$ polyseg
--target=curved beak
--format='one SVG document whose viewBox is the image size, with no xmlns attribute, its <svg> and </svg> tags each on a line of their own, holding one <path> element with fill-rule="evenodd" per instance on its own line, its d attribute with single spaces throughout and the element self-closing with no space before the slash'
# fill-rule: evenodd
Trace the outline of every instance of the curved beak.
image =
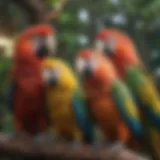
<svg viewBox="0 0 160 160">
<path fill-rule="evenodd" d="M 58 83 L 58 78 L 54 76 L 52 78 L 51 76 L 48 80 L 48 84 L 46 84 L 50 87 L 55 87 Z"/>
<path fill-rule="evenodd" d="M 45 37 L 42 37 L 42 38 L 39 45 L 38 44 L 37 52 L 37 56 L 43 58 L 48 56 L 51 55 L 55 54 L 56 46 L 56 44 L 55 37 L 49 36 Z"/>
<path fill-rule="evenodd" d="M 38 44 L 36 51 L 37 54 L 35 54 L 39 57 L 43 58 L 49 55 L 48 54 L 49 51 L 45 41 L 45 38 L 42 38 Z"/>
<path fill-rule="evenodd" d="M 85 79 L 86 78 L 91 76 L 93 72 L 93 68 L 89 65 L 87 65 L 83 70 L 82 75 Z"/>
<path fill-rule="evenodd" d="M 114 50 L 110 47 L 105 47 L 103 51 L 105 55 L 105 56 L 109 56 L 110 57 L 114 54 Z"/>
</svg>

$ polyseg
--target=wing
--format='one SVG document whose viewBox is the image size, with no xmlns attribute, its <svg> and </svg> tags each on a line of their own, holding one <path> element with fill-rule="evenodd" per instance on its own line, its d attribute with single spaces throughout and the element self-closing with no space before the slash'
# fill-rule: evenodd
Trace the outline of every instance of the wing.
<svg viewBox="0 0 160 160">
<path fill-rule="evenodd" d="M 87 103 L 84 97 L 82 92 L 78 91 L 77 90 L 74 96 L 72 101 L 73 111 L 75 115 L 76 121 L 79 127 L 83 132 L 85 137 L 85 140 L 88 142 L 92 142 L 94 138 L 94 123 L 93 121 L 90 113 L 91 113 L 88 106 L 87 107 Z"/>
<path fill-rule="evenodd" d="M 129 70 L 126 77 L 129 85 L 135 95 L 136 99 L 137 97 L 137 102 L 141 105 L 139 105 L 143 111 L 146 115 L 151 121 L 153 123 L 160 129 L 160 100 L 159 95 L 153 82 L 145 72 L 135 67 Z"/>
<path fill-rule="evenodd" d="M 139 139 L 141 137 L 142 133 L 142 131 L 139 112 L 135 102 L 134 101 L 134 100 L 131 93 L 128 89 L 126 85 L 120 81 L 116 81 L 113 86 L 112 91 L 112 96 L 116 103 L 117 108 L 119 111 L 121 116 L 132 132 L 132 133 L 135 137 Z"/>
</svg>

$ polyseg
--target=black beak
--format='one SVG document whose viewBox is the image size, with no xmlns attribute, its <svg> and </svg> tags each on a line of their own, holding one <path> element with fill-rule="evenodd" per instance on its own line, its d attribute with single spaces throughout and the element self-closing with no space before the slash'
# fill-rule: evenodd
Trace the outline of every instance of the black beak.
<svg viewBox="0 0 160 160">
<path fill-rule="evenodd" d="M 58 79 L 55 77 L 53 77 L 49 79 L 48 82 L 48 86 L 53 87 L 55 87 L 58 83 Z"/>
<path fill-rule="evenodd" d="M 83 73 L 83 77 L 88 77 L 92 75 L 93 71 L 93 69 L 89 66 L 88 66 L 84 69 Z"/>
<path fill-rule="evenodd" d="M 107 46 L 104 50 L 104 54 L 107 56 L 111 57 L 114 53 L 112 49 L 108 47 Z"/>
<path fill-rule="evenodd" d="M 49 51 L 46 45 L 45 44 L 45 43 L 41 44 L 37 49 L 37 56 L 42 58 L 48 56 L 49 52 Z"/>
</svg>

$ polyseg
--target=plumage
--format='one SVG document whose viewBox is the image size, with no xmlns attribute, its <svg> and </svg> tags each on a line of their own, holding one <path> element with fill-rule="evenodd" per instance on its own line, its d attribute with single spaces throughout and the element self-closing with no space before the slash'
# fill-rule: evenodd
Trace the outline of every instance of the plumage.
<svg viewBox="0 0 160 160">
<path fill-rule="evenodd" d="M 141 126 L 137 109 L 137 107 L 132 96 L 130 92 L 123 82 L 120 81 L 113 66 L 111 62 L 107 59 L 100 53 L 90 49 L 86 49 L 79 52 L 76 57 L 76 67 L 78 72 L 82 78 L 83 82 L 83 86 L 88 100 L 90 105 L 89 105 L 93 115 L 97 123 L 101 128 L 106 136 L 111 140 L 116 141 L 120 141 L 126 144 L 131 144 L 132 134 L 137 138 L 140 138 L 141 134 Z M 133 116 L 130 117 L 129 118 L 128 114 Z M 132 132 L 129 132 L 131 128 Z M 90 70 L 90 72 L 87 71 Z M 124 110 L 125 107 L 125 112 Z"/>
<path fill-rule="evenodd" d="M 139 57 L 135 46 L 130 38 L 125 34 L 117 30 L 113 29 L 107 29 L 100 31 L 97 35 L 96 43 L 97 42 L 101 43 L 101 46 L 96 46 L 97 49 L 102 51 L 112 62 L 115 65 L 117 72 L 122 79 L 126 81 L 127 84 L 132 91 L 137 102 L 139 111 L 141 115 L 143 126 L 147 135 L 147 139 L 149 139 L 151 144 L 154 149 L 152 151 L 156 151 L 155 144 L 159 144 L 159 141 L 152 132 L 153 133 L 159 134 L 160 120 L 160 100 L 158 92 L 155 85 L 142 61 Z M 158 152 L 154 154 L 158 154 Z M 114 43 L 113 41 L 114 38 Z M 160 155 L 159 158 L 160 160 Z"/>
<path fill-rule="evenodd" d="M 45 131 L 48 125 L 48 120 L 45 109 L 45 98 L 44 85 L 42 80 L 41 71 L 41 63 L 51 52 L 52 47 L 48 40 L 53 35 L 54 31 L 50 25 L 36 25 L 26 29 L 18 38 L 15 47 L 14 62 L 13 67 L 11 72 L 13 81 L 11 85 L 10 98 L 10 108 L 13 113 L 15 126 L 16 128 L 16 132 L 20 132 L 31 135 L 37 135 L 37 134 Z"/>
<path fill-rule="evenodd" d="M 132 131 L 134 136 L 139 139 L 142 135 L 142 130 L 140 122 L 140 116 L 138 112 L 138 109 L 134 102 L 131 94 L 127 87 L 122 83 L 119 81 L 118 81 L 114 83 L 112 91 L 112 96 L 113 94 L 114 100 L 117 102 L 119 109 L 120 107 L 119 111 L 120 111 L 123 118 L 124 118 L 125 122 L 127 122 L 129 127 Z"/>
<path fill-rule="evenodd" d="M 87 112 L 85 101 L 82 91 L 80 90 L 78 81 L 71 68 L 68 64 L 61 60 L 56 58 L 52 59 L 51 58 L 44 61 L 42 69 L 43 72 L 44 82 L 46 85 L 46 98 L 47 102 L 48 110 L 50 114 L 51 123 L 51 127 L 54 132 L 58 137 L 60 136 L 66 138 L 70 138 L 80 142 L 85 138 L 89 140 L 90 139 L 92 139 L 93 130 L 92 129 L 92 122 L 91 122 Z M 51 82 L 54 81 L 54 83 Z"/>
<path fill-rule="evenodd" d="M 77 89 L 76 93 L 75 93 L 72 101 L 73 107 L 73 111 L 75 114 L 75 118 L 77 123 L 80 128 L 84 133 L 84 137 L 85 141 L 90 143 L 94 142 L 96 138 L 95 139 L 94 126 L 94 122 L 91 116 L 90 117 L 90 112 L 88 107 L 87 104 L 86 99 L 83 92 L 82 93 L 81 89 Z"/>
</svg>

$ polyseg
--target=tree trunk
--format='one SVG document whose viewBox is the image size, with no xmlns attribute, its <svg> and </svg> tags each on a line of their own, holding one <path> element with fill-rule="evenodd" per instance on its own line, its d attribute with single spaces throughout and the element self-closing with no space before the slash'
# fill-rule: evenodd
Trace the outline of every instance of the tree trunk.
<svg viewBox="0 0 160 160">
<path fill-rule="evenodd" d="M 48 21 L 46 15 L 45 0 L 12 0 L 16 3 L 22 7 L 26 12 L 29 17 L 29 20 L 31 24 L 40 23 L 47 23 Z"/>
</svg>

